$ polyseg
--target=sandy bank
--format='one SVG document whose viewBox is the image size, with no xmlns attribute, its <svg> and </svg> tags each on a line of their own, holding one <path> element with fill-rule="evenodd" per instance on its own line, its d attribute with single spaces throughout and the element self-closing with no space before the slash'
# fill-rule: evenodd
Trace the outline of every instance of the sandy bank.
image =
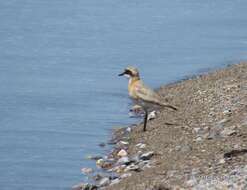
<svg viewBox="0 0 247 190">
<path fill-rule="evenodd" d="M 141 123 L 133 128 L 130 133 L 123 135 L 118 135 L 117 141 L 129 142 L 127 144 L 121 145 L 117 144 L 116 148 L 110 156 L 116 160 L 121 157 L 116 154 L 122 149 L 126 150 L 128 158 L 140 157 L 141 154 L 153 151 L 153 155 L 148 160 L 148 165 L 142 164 L 143 160 L 122 164 L 123 168 L 115 163 L 107 168 L 110 172 L 114 168 L 118 176 L 128 175 L 123 178 L 116 178 L 114 182 L 103 188 L 109 190 L 141 190 L 186 189 L 247 189 L 247 98 L 247 63 L 243 62 L 238 64 L 203 75 L 199 76 L 173 84 L 162 86 L 158 91 L 161 95 L 165 97 L 169 103 L 178 107 L 179 111 L 176 112 L 165 109 L 160 112 L 155 119 L 148 122 L 147 131 L 143 133 Z M 136 169 L 125 170 L 131 163 Z M 119 166 L 119 170 L 115 169 Z M 140 143 L 143 144 L 140 148 Z"/>
</svg>

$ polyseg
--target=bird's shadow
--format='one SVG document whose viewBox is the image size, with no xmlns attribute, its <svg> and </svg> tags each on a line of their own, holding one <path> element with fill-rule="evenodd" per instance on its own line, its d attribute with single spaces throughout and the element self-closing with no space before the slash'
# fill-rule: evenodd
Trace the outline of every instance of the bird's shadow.
<svg viewBox="0 0 247 190">
<path fill-rule="evenodd" d="M 224 154 L 224 158 L 230 158 L 245 154 L 247 153 L 247 149 L 243 149 L 239 150 L 233 150 Z"/>
</svg>

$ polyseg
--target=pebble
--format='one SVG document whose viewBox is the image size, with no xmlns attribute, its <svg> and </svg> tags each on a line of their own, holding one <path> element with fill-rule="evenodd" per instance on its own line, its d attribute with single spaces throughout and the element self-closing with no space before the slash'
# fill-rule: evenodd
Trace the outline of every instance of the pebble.
<svg viewBox="0 0 247 190">
<path fill-rule="evenodd" d="M 226 162 L 224 158 L 223 158 L 219 160 L 219 164 L 224 164 Z"/>
<path fill-rule="evenodd" d="M 110 184 L 111 185 L 112 185 L 116 184 L 120 182 L 120 180 L 121 179 L 117 178 L 113 180 L 112 180 Z"/>
<path fill-rule="evenodd" d="M 91 168 L 82 168 L 81 171 L 84 175 L 87 175 L 93 172 L 93 169 Z"/>
<path fill-rule="evenodd" d="M 198 181 L 194 178 L 195 179 L 191 179 L 186 182 L 186 184 L 190 187 L 194 186 L 197 182 Z"/>
<path fill-rule="evenodd" d="M 130 159 L 126 156 L 122 157 L 118 160 L 116 164 L 119 165 L 125 164 L 126 165 L 130 163 Z"/>
<path fill-rule="evenodd" d="M 112 167 L 113 163 L 113 161 L 112 160 L 108 160 L 100 159 L 96 161 L 96 164 L 98 167 L 106 169 Z"/>
<path fill-rule="evenodd" d="M 106 186 L 110 184 L 110 179 L 107 177 L 105 177 L 101 179 L 99 183 L 100 188 L 101 187 Z"/>
<path fill-rule="evenodd" d="M 125 173 L 120 176 L 121 179 L 126 178 L 132 176 L 132 174 L 130 173 Z"/>
<path fill-rule="evenodd" d="M 192 150 L 192 147 L 189 145 L 185 145 L 181 147 L 181 152 L 186 153 L 184 152 L 188 152 Z"/>
<path fill-rule="evenodd" d="M 81 183 L 77 184 L 73 186 L 72 185 L 72 190 L 97 190 L 98 189 L 96 185 L 91 184 L 87 183 Z"/>
<path fill-rule="evenodd" d="M 127 132 L 131 132 L 131 128 L 129 127 L 127 127 L 126 130 Z"/>
<path fill-rule="evenodd" d="M 195 133 L 197 134 L 201 129 L 202 128 L 197 127 L 199 128 L 194 128 Z"/>
<path fill-rule="evenodd" d="M 138 165 L 132 164 L 128 166 L 127 166 L 124 171 L 126 172 L 131 171 L 137 171 L 137 172 L 141 171 L 140 167 Z"/>
<path fill-rule="evenodd" d="M 90 155 L 86 157 L 86 159 L 93 160 L 97 160 L 102 159 L 102 156 L 94 156 Z"/>
<path fill-rule="evenodd" d="M 148 120 L 152 120 L 156 118 L 156 111 L 153 111 L 149 113 L 148 116 Z"/>
<path fill-rule="evenodd" d="M 151 158 L 154 154 L 154 152 L 153 151 L 149 151 L 149 152 L 142 154 L 140 157 L 141 160 L 147 160 L 151 159 Z"/>
<path fill-rule="evenodd" d="M 119 144 L 126 145 L 128 145 L 130 143 L 126 141 L 120 141 Z"/>
<path fill-rule="evenodd" d="M 146 148 L 146 144 L 140 143 L 138 143 L 137 145 L 136 143 L 136 147 L 141 148 L 139 149 L 143 149 Z"/>
<path fill-rule="evenodd" d="M 199 142 L 203 140 L 202 137 L 200 137 L 200 136 L 196 138 L 196 141 Z"/>
<path fill-rule="evenodd" d="M 122 157 L 123 157 L 127 156 L 128 152 L 127 154 L 126 150 L 122 149 L 118 152 L 117 156 Z"/>
<path fill-rule="evenodd" d="M 100 148 L 101 147 L 105 147 L 107 145 L 103 142 L 101 143 L 99 143 Z"/>
<path fill-rule="evenodd" d="M 96 163 L 97 166 L 102 166 L 102 165 L 104 162 L 105 161 L 101 158 L 97 160 Z"/>
</svg>

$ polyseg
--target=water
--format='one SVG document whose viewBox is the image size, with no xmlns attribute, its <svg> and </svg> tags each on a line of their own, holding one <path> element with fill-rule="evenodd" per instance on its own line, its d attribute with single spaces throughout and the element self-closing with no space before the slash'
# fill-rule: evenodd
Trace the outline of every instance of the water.
<svg viewBox="0 0 247 190">
<path fill-rule="evenodd" d="M 208 68 L 215 68 L 247 58 L 247 2 L 243 0 L 228 1 L 222 0 L 214 1 L 178 0 L 174 1 L 162 0 L 153 1 L 143 0 L 99 0 L 52 0 L 22 0 L 0 0 L 0 160 L 0 185 L 2 190 L 24 189 L 29 190 L 33 189 L 40 190 L 69 189 L 74 184 L 86 178 L 80 172 L 81 167 L 94 167 L 94 163 L 83 158 L 89 154 L 100 154 L 106 152 L 96 145 L 109 139 L 110 131 L 114 126 L 121 126 L 136 122 L 127 115 L 130 104 L 126 90 L 127 81 L 116 76 L 128 65 L 134 65 L 139 68 L 146 83 L 155 88 L 162 84 L 167 83 Z"/>
</svg>

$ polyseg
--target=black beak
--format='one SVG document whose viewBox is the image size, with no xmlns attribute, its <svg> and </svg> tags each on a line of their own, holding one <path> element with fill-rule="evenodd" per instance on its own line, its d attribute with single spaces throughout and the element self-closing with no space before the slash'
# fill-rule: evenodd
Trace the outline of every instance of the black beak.
<svg viewBox="0 0 247 190">
<path fill-rule="evenodd" d="M 120 76 L 124 76 L 122 75 L 126 74 L 125 70 L 123 73 L 117 75 Z"/>
</svg>

